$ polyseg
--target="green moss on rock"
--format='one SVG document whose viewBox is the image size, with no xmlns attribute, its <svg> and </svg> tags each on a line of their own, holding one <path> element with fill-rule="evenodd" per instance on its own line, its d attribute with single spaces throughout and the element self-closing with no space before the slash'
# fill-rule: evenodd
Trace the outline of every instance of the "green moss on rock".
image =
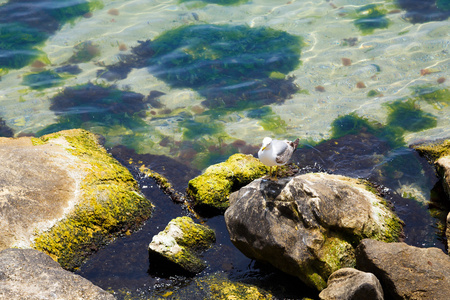
<svg viewBox="0 0 450 300">
<path fill-rule="evenodd" d="M 128 170 L 119 163 L 100 146 L 97 136 L 84 130 L 68 130 L 44 136 L 39 139 L 34 139 L 35 144 L 47 143 L 52 140 L 62 137 L 68 144 L 66 150 L 81 161 L 77 167 L 82 168 L 85 175 L 80 183 L 78 202 L 72 211 L 63 219 L 55 224 L 51 229 L 36 236 L 34 243 L 35 248 L 48 254 L 60 263 L 64 268 L 72 270 L 79 266 L 88 255 L 121 233 L 136 228 L 151 215 L 152 204 L 138 192 L 138 185 Z"/>
<path fill-rule="evenodd" d="M 228 300 L 231 299 L 242 299 L 257 300 L 272 299 L 274 298 L 270 293 L 259 288 L 255 286 L 249 284 L 238 282 L 233 282 L 226 278 L 225 274 L 219 273 L 215 273 L 215 274 L 197 279 L 196 282 L 200 289 L 206 292 L 208 299 Z"/>
<path fill-rule="evenodd" d="M 152 268 L 165 273 L 176 272 L 180 270 L 189 274 L 195 274 L 200 272 L 207 266 L 196 254 L 210 247 L 215 240 L 215 232 L 207 226 L 196 224 L 190 217 L 179 217 L 169 222 L 165 229 L 153 238 L 149 246 L 150 262 Z"/>
<path fill-rule="evenodd" d="M 450 139 L 446 139 L 448 140 L 443 140 L 415 145 L 411 146 L 422 155 L 426 157 L 429 161 L 433 162 L 440 158 L 444 156 L 450 156 Z"/>
<path fill-rule="evenodd" d="M 208 167 L 203 174 L 189 181 L 187 192 L 188 196 L 192 199 L 194 208 L 204 213 L 215 213 L 225 211 L 229 205 L 229 195 L 234 191 L 267 173 L 269 169 L 256 158 L 250 155 L 238 154 L 233 154 L 227 161 Z"/>
</svg>

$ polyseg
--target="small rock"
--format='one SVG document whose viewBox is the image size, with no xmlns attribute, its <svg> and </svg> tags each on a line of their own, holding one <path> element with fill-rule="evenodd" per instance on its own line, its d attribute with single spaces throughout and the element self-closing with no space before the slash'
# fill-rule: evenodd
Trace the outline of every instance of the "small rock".
<svg viewBox="0 0 450 300">
<path fill-rule="evenodd" d="M 364 272 L 351 268 L 342 268 L 332 274 L 328 280 L 328 286 L 319 295 L 320 299 L 325 300 L 358 300 L 362 299 L 367 300 L 384 300 L 383 291 L 380 283 L 376 277 L 371 273 Z"/>
<path fill-rule="evenodd" d="M 268 168 L 264 165 L 256 158 L 250 155 L 238 154 L 230 156 L 227 161 L 208 167 L 203 174 L 189 181 L 187 193 L 193 201 L 194 208 L 204 214 L 213 214 L 222 213 L 229 207 L 229 196 L 232 192 L 249 183 L 255 179 L 261 177 L 267 173 Z"/>
<path fill-rule="evenodd" d="M 61 268 L 59 264 L 53 260 L 47 255 L 39 251 L 31 249 L 11 249 L 0 251 L 0 299 L 55 299 L 74 300 L 85 299 L 108 300 L 114 300 L 115 297 L 82 277 L 65 270 Z"/>
<path fill-rule="evenodd" d="M 207 266 L 197 255 L 198 252 L 205 250 L 210 247 L 215 240 L 215 235 L 214 231 L 206 226 L 194 223 L 192 219 L 188 217 L 179 217 L 170 221 L 166 228 L 153 238 L 149 246 L 150 266 L 150 270 L 153 272 L 167 274 L 180 272 L 192 275 L 200 272 Z"/>
<path fill-rule="evenodd" d="M 450 291 L 450 257 L 441 250 L 437 248 L 420 248 L 408 245 L 404 243 L 386 243 L 368 239 L 364 239 L 357 248 L 357 268 L 363 271 L 373 273 L 380 281 L 383 287 L 386 298 L 393 299 L 422 299 L 445 300 L 449 299 Z"/>
</svg>

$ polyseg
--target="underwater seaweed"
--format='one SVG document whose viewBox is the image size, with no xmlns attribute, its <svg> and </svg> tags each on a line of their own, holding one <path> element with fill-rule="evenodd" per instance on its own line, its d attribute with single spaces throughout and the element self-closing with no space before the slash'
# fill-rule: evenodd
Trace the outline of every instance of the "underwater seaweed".
<svg viewBox="0 0 450 300">
<path fill-rule="evenodd" d="M 237 108 L 258 107 L 264 104 L 280 102 L 299 90 L 293 78 L 286 75 L 300 65 L 300 54 L 302 45 L 302 38 L 284 32 L 265 27 L 253 28 L 243 25 L 238 26 L 205 24 L 184 26 L 166 32 L 151 41 L 140 42 L 140 45 L 132 49 L 132 54 L 121 56 L 121 62 L 108 67 L 100 76 L 109 80 L 124 79 L 132 68 L 140 68 L 147 67 L 150 73 L 174 87 L 179 88 L 191 88 L 197 91 L 206 98 L 204 105 L 210 108 L 228 107 Z"/>
<path fill-rule="evenodd" d="M 387 120 L 387 126 L 396 127 L 402 128 L 403 130 L 412 132 L 416 132 L 431 128 L 436 127 L 437 123 L 437 118 L 431 114 L 423 112 L 418 105 L 417 101 L 411 99 L 405 100 L 407 101 L 398 100 L 392 103 L 386 105 L 390 113 L 389 114 Z"/>
<path fill-rule="evenodd" d="M 25 0 L 11 0 L 5 4 L 0 6 L 0 67 L 5 67 L 11 69 L 16 69 L 21 68 L 29 64 L 37 58 L 41 53 L 36 47 L 40 46 L 44 42 L 63 25 L 68 22 L 72 22 L 77 18 L 89 12 L 93 9 L 101 6 L 101 3 L 97 0 L 89 2 L 82 0 L 63 0 L 50 3 L 46 0 L 37 0 L 33 1 Z"/>
<path fill-rule="evenodd" d="M 392 149 L 405 146 L 404 135 L 407 131 L 412 132 L 416 132 L 436 127 L 437 123 L 437 118 L 431 114 L 425 112 L 421 110 L 416 100 L 410 99 L 405 100 L 399 100 L 386 104 L 389 113 L 387 119 L 386 124 L 381 124 L 364 117 L 359 116 L 355 113 L 351 113 L 337 118 L 332 122 L 332 139 L 337 139 L 347 135 L 353 135 L 363 133 L 367 133 L 375 136 L 387 142 Z"/>
<path fill-rule="evenodd" d="M 22 84 L 28 86 L 32 89 L 37 90 L 42 90 L 44 89 L 61 85 L 63 82 L 63 78 L 55 72 L 50 70 L 40 72 L 36 73 L 32 73 L 24 76 L 23 79 Z"/>
<path fill-rule="evenodd" d="M 73 64 L 87 62 L 100 55 L 100 53 L 99 46 L 95 44 L 91 41 L 86 41 L 78 44 L 74 46 L 74 54 L 69 58 L 68 63 Z"/>
<path fill-rule="evenodd" d="M 354 22 L 355 26 L 364 34 L 369 34 L 373 33 L 375 29 L 383 29 L 389 27 L 389 21 L 386 17 L 387 10 L 382 9 L 380 5 L 370 4 L 357 9 L 358 17 Z"/>
<path fill-rule="evenodd" d="M 91 130 L 95 133 L 100 133 L 101 127 L 106 127 L 113 131 L 118 130 L 124 133 L 131 129 L 135 134 L 147 128 L 145 123 L 142 119 L 145 115 L 145 111 L 148 107 L 146 99 L 144 95 L 132 92 L 118 90 L 114 86 L 106 87 L 88 83 L 81 85 L 72 87 L 68 87 L 51 99 L 51 103 L 50 109 L 55 112 L 58 117 L 58 123 L 50 125 L 39 132 L 38 135 L 41 135 L 65 129 L 80 128 Z"/>
<path fill-rule="evenodd" d="M 450 1 L 446 0 L 396 0 L 396 4 L 406 11 L 404 18 L 408 21 L 414 24 L 417 23 L 423 23 L 435 21 L 440 21 L 448 19 L 450 16 Z"/>
</svg>

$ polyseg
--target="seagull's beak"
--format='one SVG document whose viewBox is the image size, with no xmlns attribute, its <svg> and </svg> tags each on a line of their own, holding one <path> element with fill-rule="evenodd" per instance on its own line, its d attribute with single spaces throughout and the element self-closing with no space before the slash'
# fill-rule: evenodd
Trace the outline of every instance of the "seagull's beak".
<svg viewBox="0 0 450 300">
<path fill-rule="evenodd" d="M 261 149 L 261 151 L 264 151 L 266 148 L 266 146 L 263 146 Z"/>
</svg>

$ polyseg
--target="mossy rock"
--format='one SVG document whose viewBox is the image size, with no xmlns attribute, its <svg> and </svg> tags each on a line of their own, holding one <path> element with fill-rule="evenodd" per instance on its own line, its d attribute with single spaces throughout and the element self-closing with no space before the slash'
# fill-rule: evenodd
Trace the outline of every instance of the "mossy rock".
<svg viewBox="0 0 450 300">
<path fill-rule="evenodd" d="M 450 139 L 446 139 L 448 140 L 441 140 L 433 142 L 430 142 L 413 145 L 411 147 L 413 148 L 426 158 L 432 163 L 433 163 L 440 158 L 446 156 L 450 156 Z"/>
<path fill-rule="evenodd" d="M 225 274 L 221 273 L 216 273 L 209 276 L 204 277 L 196 279 L 196 282 L 200 289 L 206 292 L 208 299 L 217 299 L 221 300 L 238 299 L 258 300 L 271 299 L 275 298 L 270 293 L 259 288 L 253 285 L 239 282 L 231 281 L 227 278 Z"/>
<path fill-rule="evenodd" d="M 240 188 L 254 180 L 264 175 L 268 172 L 269 168 L 263 164 L 256 158 L 250 155 L 238 154 L 234 154 L 225 162 L 213 165 L 207 168 L 203 174 L 189 181 L 187 192 L 188 196 L 192 199 L 194 207 L 197 211 L 206 214 L 213 214 L 222 213 L 229 207 L 229 195 Z"/>
<path fill-rule="evenodd" d="M 34 248 L 48 254 L 60 263 L 62 267 L 72 270 L 79 266 L 88 255 L 120 234 L 138 228 L 142 222 L 150 217 L 153 205 L 139 191 L 138 184 L 127 169 L 118 162 L 100 145 L 98 136 L 82 129 L 74 129 L 47 135 L 32 140 L 35 145 L 40 145 L 50 143 L 62 144 L 77 163 L 73 166 L 81 174 L 74 206 L 65 217 L 55 223 L 48 231 L 37 233 L 34 243 Z"/>
<path fill-rule="evenodd" d="M 165 229 L 153 238 L 149 246 L 150 266 L 151 271 L 164 274 L 179 273 L 183 273 L 188 275 L 192 275 L 200 272 L 207 266 L 196 254 L 207 249 L 215 242 L 215 232 L 207 226 L 196 224 L 190 217 L 179 217 L 169 222 Z"/>
</svg>

